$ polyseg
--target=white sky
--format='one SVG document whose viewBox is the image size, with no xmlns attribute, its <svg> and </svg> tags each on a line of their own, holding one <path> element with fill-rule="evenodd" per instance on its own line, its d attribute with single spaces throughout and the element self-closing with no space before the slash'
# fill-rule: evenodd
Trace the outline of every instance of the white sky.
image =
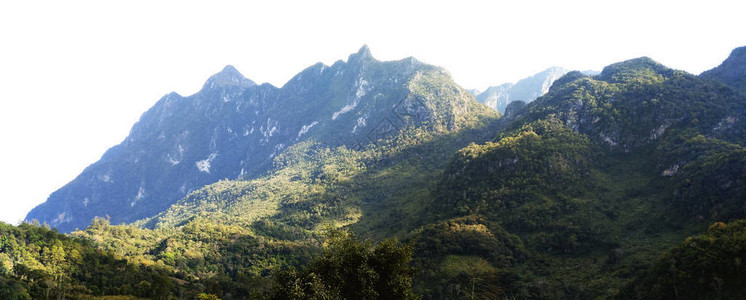
<svg viewBox="0 0 746 300">
<path fill-rule="evenodd" d="M 171 90 L 186 96 L 195 93 L 209 76 L 230 64 L 256 83 L 269 82 L 278 87 L 306 67 L 320 61 L 329 65 L 368 44 L 378 60 L 392 60 L 412 56 L 428 63 L 445 67 L 464 88 L 481 88 L 506 82 L 513 82 L 554 65 L 577 70 L 600 69 L 610 63 L 646 55 L 666 65 L 697 74 L 718 64 L 736 47 L 746 45 L 746 6 L 738 1 L 512 1 L 513 5 L 494 1 L 266 1 L 60 1 L 7 1 L 0 2 L 0 98 L 0 220 L 15 224 L 56 189 L 70 181 L 111 147 L 122 141 L 141 114 Z"/>
</svg>

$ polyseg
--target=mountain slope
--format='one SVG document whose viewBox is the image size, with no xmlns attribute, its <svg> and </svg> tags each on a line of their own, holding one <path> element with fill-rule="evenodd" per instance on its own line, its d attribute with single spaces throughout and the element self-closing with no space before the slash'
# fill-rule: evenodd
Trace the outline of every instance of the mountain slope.
<svg viewBox="0 0 746 300">
<path fill-rule="evenodd" d="M 569 71 L 559 67 L 551 67 L 530 77 L 522 79 L 515 84 L 507 83 L 497 86 L 493 86 L 488 88 L 483 92 L 476 95 L 477 101 L 495 109 L 503 115 L 508 104 L 514 101 L 523 101 L 527 103 L 532 101 L 538 97 L 543 95 L 547 92 L 554 81 Z"/>
<path fill-rule="evenodd" d="M 336 121 L 348 117 L 358 125 L 357 120 L 367 114 L 374 124 L 391 124 L 386 126 L 373 126 L 361 137 L 352 133 L 355 125 L 342 130 L 320 130 L 308 133 L 308 138 L 291 145 L 272 159 L 267 172 L 255 178 L 222 180 L 194 191 L 154 216 L 136 222 L 134 226 L 101 226 L 101 220 L 83 231 L 75 231 L 74 235 L 93 241 L 104 250 L 121 251 L 128 257 L 142 258 L 171 266 L 205 281 L 228 278 L 221 286 L 239 298 L 249 295 L 233 289 L 286 267 L 299 266 L 317 252 L 322 240 L 319 233 L 329 226 L 349 226 L 369 237 L 380 237 L 404 234 L 421 225 L 421 217 L 432 199 L 429 194 L 453 152 L 475 141 L 484 143 L 500 125 L 497 112 L 476 102 L 473 96 L 460 87 L 441 69 L 424 65 L 407 78 L 390 80 L 397 83 L 390 92 L 403 97 L 383 97 L 388 93 L 381 89 L 375 103 L 359 102 L 354 110 L 337 116 Z M 371 67 L 379 67 L 381 72 L 402 72 L 391 69 L 400 62 L 371 62 Z M 329 120 L 334 114 L 324 114 Z"/>
<path fill-rule="evenodd" d="M 378 123 L 387 125 L 373 127 L 363 143 L 341 145 L 325 142 L 329 139 L 336 141 L 346 133 L 332 132 L 333 136 L 315 135 L 305 141 L 294 144 L 274 158 L 267 174 L 251 180 L 225 180 L 205 187 L 178 201 L 168 209 L 140 223 L 149 228 L 170 228 L 182 226 L 197 216 L 247 225 L 264 218 L 310 230 L 323 223 L 336 222 L 346 224 L 358 222 L 369 210 L 380 213 L 398 207 L 384 203 L 400 197 L 409 197 L 412 190 L 426 189 L 444 166 L 452 152 L 473 141 L 485 140 L 496 125 L 497 113 L 477 103 L 471 95 L 456 85 L 450 77 L 440 69 L 429 68 L 419 71 L 402 84 L 404 98 L 397 103 L 379 96 L 379 105 L 394 108 L 380 117 Z M 391 184 L 401 184 L 401 189 L 392 189 Z M 412 170 L 405 177 L 400 173 L 405 170 Z M 314 210 L 315 216 L 308 216 L 308 210 Z M 421 211 L 427 205 L 423 205 L 415 208 Z M 387 220 L 395 223 L 408 220 Z M 376 218 L 369 222 L 379 222 L 383 220 Z M 412 207 L 416 203 L 406 203 Z"/>
<path fill-rule="evenodd" d="M 412 58 L 391 62 L 379 62 L 372 57 L 368 48 L 363 47 L 345 62 L 339 61 L 331 66 L 316 64 L 299 73 L 280 89 L 267 84 L 256 85 L 230 66 L 208 79 L 201 91 L 189 97 L 183 97 L 173 93 L 165 96 L 141 117 L 125 141 L 109 150 L 100 160 L 89 167 L 73 181 L 52 194 L 47 201 L 30 212 L 25 219 L 46 222 L 64 232 L 85 227 L 96 216 L 109 216 L 112 223 L 129 222 L 155 215 L 192 191 L 221 179 L 252 178 L 265 172 L 273 158 L 293 144 L 311 138 L 325 145 L 346 145 L 356 147 L 384 138 L 407 126 L 423 127 L 435 131 L 455 131 L 465 120 L 475 117 L 469 112 L 475 108 L 463 91 L 455 90 L 462 95 L 445 102 L 431 90 L 431 85 L 439 85 L 442 76 L 449 76 L 441 69 L 423 64 Z"/>
<path fill-rule="evenodd" d="M 740 271 L 742 262 L 746 257 L 746 221 L 740 220 L 726 224 L 721 222 L 717 222 L 708 227 L 707 231 L 701 234 L 687 238 L 679 244 L 663 253 L 648 270 L 625 287 L 620 294 L 619 298 L 630 299 L 658 299 L 678 297 L 690 299 L 735 299 L 742 298 L 746 291 L 744 274 Z"/>
<path fill-rule="evenodd" d="M 719 66 L 710 70 L 704 72 L 699 76 L 701 77 L 718 81 L 730 86 L 743 92 L 746 92 L 746 46 L 734 49 L 726 60 Z"/>
<path fill-rule="evenodd" d="M 454 156 L 438 185 L 430 211 L 433 219 L 479 218 L 485 228 L 500 228 L 516 236 L 526 247 L 525 261 L 515 250 L 509 255 L 521 263 L 496 259 L 482 250 L 460 249 L 423 258 L 437 270 L 457 257 L 462 261 L 474 261 L 474 255 L 502 271 L 500 284 L 506 294 L 521 298 L 579 298 L 612 297 L 625 286 L 626 280 L 644 270 L 659 253 L 714 222 L 745 218 L 746 154 L 743 120 L 746 116 L 746 97 L 722 85 L 665 67 L 645 57 L 610 65 L 594 78 L 573 71 L 557 81 L 548 93 L 516 112 L 513 124 L 493 142 L 463 148 Z M 423 274 L 423 282 L 449 282 L 455 286 L 459 281 L 442 273 Z M 448 284 L 425 287 L 434 295 L 445 293 Z M 423 236 L 425 245 L 433 237 Z"/>
</svg>

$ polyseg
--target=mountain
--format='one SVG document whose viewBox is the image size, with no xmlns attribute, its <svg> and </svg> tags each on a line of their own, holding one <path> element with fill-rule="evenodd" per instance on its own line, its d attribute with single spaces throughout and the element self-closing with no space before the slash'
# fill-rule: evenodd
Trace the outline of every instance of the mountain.
<svg viewBox="0 0 746 300">
<path fill-rule="evenodd" d="M 709 284 L 697 285 L 682 275 L 661 267 L 674 262 L 693 273 L 700 266 L 675 259 L 698 254 L 718 255 L 707 268 L 723 268 L 722 253 L 739 253 L 737 248 L 708 248 L 692 254 L 680 251 L 680 244 L 718 222 L 737 222 L 745 217 L 746 179 L 746 97 L 719 83 L 668 68 L 646 57 L 612 64 L 593 77 L 573 70 L 556 81 L 547 93 L 530 103 L 513 102 L 506 117 L 496 120 L 477 106 L 471 111 L 481 116 L 454 130 L 438 131 L 416 126 L 404 128 L 394 135 L 359 147 L 330 146 L 313 139 L 294 144 L 273 159 L 269 173 L 250 180 L 223 180 L 197 190 L 155 216 L 137 222 L 136 226 L 105 226 L 74 233 L 78 236 L 95 241 L 104 249 L 125 251 L 126 255 L 159 261 L 194 274 L 225 273 L 232 280 L 221 285 L 234 296 L 237 282 L 249 283 L 281 267 L 302 265 L 324 240 L 319 233 L 330 227 L 343 227 L 376 241 L 396 236 L 414 247 L 412 263 L 418 271 L 412 283 L 415 291 L 430 299 L 451 299 L 465 296 L 531 298 L 643 298 L 658 292 L 658 282 L 686 282 L 697 295 L 714 295 L 718 292 Z M 736 293 L 742 285 L 736 269 L 703 277 L 710 282 L 723 282 L 722 291 Z M 410 90 L 444 96 L 455 89 L 467 94 L 445 77 Z M 662 290 L 662 297 L 675 297 L 675 291 Z"/>
<path fill-rule="evenodd" d="M 506 106 L 511 102 L 518 100 L 528 103 L 540 96 L 544 95 L 549 89 L 553 82 L 569 71 L 559 67 L 551 67 L 530 77 L 522 79 L 515 84 L 507 83 L 497 86 L 493 86 L 488 88 L 483 92 L 476 95 L 477 101 L 495 109 L 504 115 Z"/>
<path fill-rule="evenodd" d="M 256 291 L 267 291 L 266 282 L 281 269 L 303 266 L 319 253 L 329 227 L 348 226 L 377 239 L 406 233 L 418 227 L 431 199 L 429 194 L 452 154 L 470 143 L 487 141 L 501 124 L 495 111 L 476 102 L 473 96 L 456 84 L 444 70 L 407 59 L 395 62 L 379 62 L 371 58 L 363 63 L 366 85 L 374 88 L 356 100 L 360 81 L 338 82 L 332 77 L 329 84 L 332 89 L 349 91 L 352 96 L 330 108 L 315 104 L 314 110 L 321 110 L 322 120 L 298 140 L 267 161 L 264 171 L 253 177 L 220 180 L 195 190 L 160 212 L 127 225 L 112 226 L 108 220 L 99 218 L 84 230 L 72 232 L 73 236 L 94 243 L 103 251 L 108 251 L 149 264 L 161 265 L 181 275 L 189 284 L 179 283 L 178 290 L 209 291 L 225 299 L 246 298 Z M 324 90 L 329 87 L 319 84 L 290 89 L 294 84 L 292 80 L 281 89 L 293 91 L 309 88 Z M 321 69 L 314 66 L 299 74 L 296 78 L 310 78 Z M 333 126 L 323 127 L 321 122 L 334 122 Z M 354 55 L 348 61 L 345 65 L 355 61 Z"/>
<path fill-rule="evenodd" d="M 669 68 L 645 57 L 609 65 L 598 75 L 591 77 L 572 71 L 556 81 L 548 93 L 512 113 L 514 122 L 491 142 L 471 145 L 459 150 L 450 163 L 433 195 L 435 199 L 429 210 L 434 219 L 451 225 L 419 237 L 419 244 L 426 246 L 455 234 L 456 228 L 483 228 L 478 231 L 484 238 L 437 251 L 422 246 L 419 257 L 430 256 L 426 261 L 437 269 L 457 261 L 485 262 L 498 270 L 503 293 L 518 298 L 587 298 L 620 296 L 622 290 L 627 298 L 673 298 L 675 291 L 667 287 L 659 294 L 633 292 L 655 290 L 655 282 L 697 282 L 686 278 L 697 273 L 667 272 L 675 258 L 661 258 L 664 265 L 652 266 L 660 253 L 676 246 L 688 236 L 698 234 L 715 222 L 727 222 L 746 218 L 743 208 L 746 197 L 746 97 L 720 84 Z M 729 293 L 742 290 L 743 278 L 735 276 L 736 270 L 730 269 L 716 274 L 702 274 L 709 282 L 722 277 L 730 284 L 718 286 Z M 458 284 L 458 280 L 438 272 L 425 275 L 422 281 Z M 692 285 L 687 288 L 706 298 L 714 298 L 717 291 L 709 285 Z M 651 274 L 679 277 L 628 283 L 627 278 L 644 277 L 649 267 Z M 681 265 L 691 271 L 709 267 L 685 260 Z M 708 253 L 739 253 L 740 244 L 729 250 L 702 250 Z M 711 268 L 723 268 L 718 259 L 734 259 L 717 255 Z M 445 293 L 444 287 L 429 286 L 432 294 Z"/>
<path fill-rule="evenodd" d="M 467 93 L 457 87 L 438 95 L 437 85 L 450 80 L 444 70 L 424 64 L 412 58 L 391 62 L 378 62 L 365 45 L 345 62 L 339 60 L 330 67 L 319 63 L 302 71 L 280 88 L 266 84 L 258 85 L 242 76 L 232 65 L 210 77 L 199 92 L 185 98 L 173 92 L 165 96 L 143 115 L 122 143 L 108 150 L 99 161 L 88 167 L 73 181 L 51 194 L 47 201 L 32 210 L 25 219 L 48 223 L 63 232 L 86 227 L 95 216 L 110 218 L 111 223 L 128 223 L 155 215 L 195 190 L 222 179 L 253 178 L 266 172 L 274 158 L 292 145 L 310 139 L 325 145 L 359 147 L 394 134 L 403 128 L 414 126 L 434 131 L 453 131 L 464 125 L 478 107 Z"/>
<path fill-rule="evenodd" d="M 710 70 L 704 72 L 699 76 L 701 77 L 718 81 L 737 89 L 742 92 L 746 92 L 746 46 L 740 47 L 733 50 L 728 58 L 719 66 Z"/>
<path fill-rule="evenodd" d="M 746 283 L 740 264 L 745 260 L 746 194 L 746 95 L 720 82 L 667 67 L 647 57 L 618 62 L 591 76 L 574 70 L 555 80 L 547 92 L 530 103 L 511 101 L 503 118 L 452 81 L 444 70 L 408 59 L 392 62 L 376 62 L 365 47 L 344 62 L 309 67 L 281 88 L 272 88 L 272 120 L 280 120 L 283 111 L 292 110 L 271 135 L 261 135 L 260 145 L 280 139 L 289 120 L 302 118 L 287 136 L 295 140 L 273 155 L 267 151 L 261 165 L 199 187 L 156 212 L 123 226 L 98 217 L 88 228 L 70 233 L 71 238 L 146 268 L 125 283 L 106 284 L 120 289 L 85 292 L 96 296 L 121 294 L 146 296 L 148 267 L 157 266 L 173 294 L 227 299 L 312 297 L 396 295 L 428 299 L 499 298 L 556 299 L 620 298 L 624 299 L 695 298 L 700 299 L 739 298 Z M 23 263 L 16 246 L 0 238 L 0 292 L 6 279 L 40 289 L 43 285 L 6 266 Z M 40 243 L 38 236 L 27 250 L 44 261 L 34 267 L 55 272 L 53 245 Z M 210 138 L 212 123 L 221 123 L 224 117 L 200 118 L 210 113 L 207 105 L 194 107 L 181 126 L 197 121 Z M 249 90 L 261 87 L 240 78 L 228 67 L 228 75 L 210 80 Z M 215 93 L 206 103 L 252 102 L 250 95 L 223 102 L 222 93 Z M 156 145 L 161 125 L 154 124 L 151 141 Z M 337 65 L 340 78 L 323 74 Z M 236 142 L 216 151 L 221 154 L 242 143 Z M 85 272 L 73 282 L 85 285 Z M 222 169 L 210 162 L 210 173 Z M 232 117 L 232 105 L 222 113 Z M 168 168 L 152 168 L 163 175 Z M 266 115 L 249 110 L 248 116 Z M 198 103 L 196 95 L 184 98 Z M 209 146 L 201 156 L 213 153 Z"/>
</svg>

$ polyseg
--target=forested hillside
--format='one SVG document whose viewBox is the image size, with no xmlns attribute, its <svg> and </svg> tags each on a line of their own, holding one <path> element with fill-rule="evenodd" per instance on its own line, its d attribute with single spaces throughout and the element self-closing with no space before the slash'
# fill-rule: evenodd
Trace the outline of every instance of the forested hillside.
<svg viewBox="0 0 746 300">
<path fill-rule="evenodd" d="M 495 259 L 476 251 L 455 252 L 464 259 L 475 255 L 502 271 L 499 281 L 505 294 L 525 298 L 574 298 L 613 297 L 633 278 L 640 275 L 662 251 L 677 244 L 687 236 L 698 233 L 714 222 L 724 222 L 744 218 L 743 195 L 745 153 L 743 134 L 746 98 L 723 85 L 667 68 L 647 58 L 640 58 L 608 66 L 599 76 L 590 77 L 574 72 L 557 81 L 549 93 L 522 109 L 509 129 L 499 134 L 495 141 L 461 149 L 450 163 L 435 193 L 431 214 L 439 218 L 462 218 L 470 216 L 489 221 L 481 223 L 487 229 L 490 221 L 499 224 L 499 228 L 515 235 L 522 241 L 527 253 L 523 262 L 499 265 Z M 738 289 L 738 284 L 722 285 L 723 290 Z M 707 286 L 699 288 L 715 295 L 716 291 Z M 440 255 L 444 265 L 453 257 Z"/>
<path fill-rule="evenodd" d="M 89 295 L 107 295 L 118 294 L 160 299 L 168 299 L 174 281 L 178 281 L 183 274 L 174 273 L 172 268 L 150 261 L 129 260 L 110 251 L 103 251 L 88 241 L 68 236 L 38 225 L 25 224 L 15 227 L 0 222 L 0 299 L 18 299 L 77 298 Z"/>
</svg>

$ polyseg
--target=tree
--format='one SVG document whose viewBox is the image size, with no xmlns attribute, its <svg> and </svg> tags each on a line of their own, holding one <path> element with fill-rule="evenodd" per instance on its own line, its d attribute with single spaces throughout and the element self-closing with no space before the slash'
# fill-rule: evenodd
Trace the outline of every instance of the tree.
<svg viewBox="0 0 746 300">
<path fill-rule="evenodd" d="M 371 241 L 367 240 L 362 241 L 352 234 L 338 230 L 329 230 L 327 234 L 327 246 L 322 255 L 313 261 L 301 271 L 294 270 L 281 272 L 275 276 L 275 284 L 272 297 L 276 299 L 418 299 L 412 290 L 412 269 L 409 265 L 412 254 L 411 245 L 401 245 L 396 239 L 389 239 L 372 246 Z"/>
<path fill-rule="evenodd" d="M 168 299 L 171 293 L 171 288 L 173 285 L 173 283 L 169 277 L 166 274 L 161 273 L 154 275 L 153 281 L 151 286 L 152 290 L 152 299 Z"/>
<path fill-rule="evenodd" d="M 67 272 L 66 257 L 65 250 L 62 243 L 59 239 L 56 239 L 50 247 L 43 247 L 42 260 L 47 269 L 47 271 L 52 277 L 45 281 L 47 289 L 46 293 L 48 298 L 48 296 L 50 289 L 55 289 L 57 294 L 64 298 L 65 291 L 68 286 L 66 280 L 68 276 Z"/>
</svg>

